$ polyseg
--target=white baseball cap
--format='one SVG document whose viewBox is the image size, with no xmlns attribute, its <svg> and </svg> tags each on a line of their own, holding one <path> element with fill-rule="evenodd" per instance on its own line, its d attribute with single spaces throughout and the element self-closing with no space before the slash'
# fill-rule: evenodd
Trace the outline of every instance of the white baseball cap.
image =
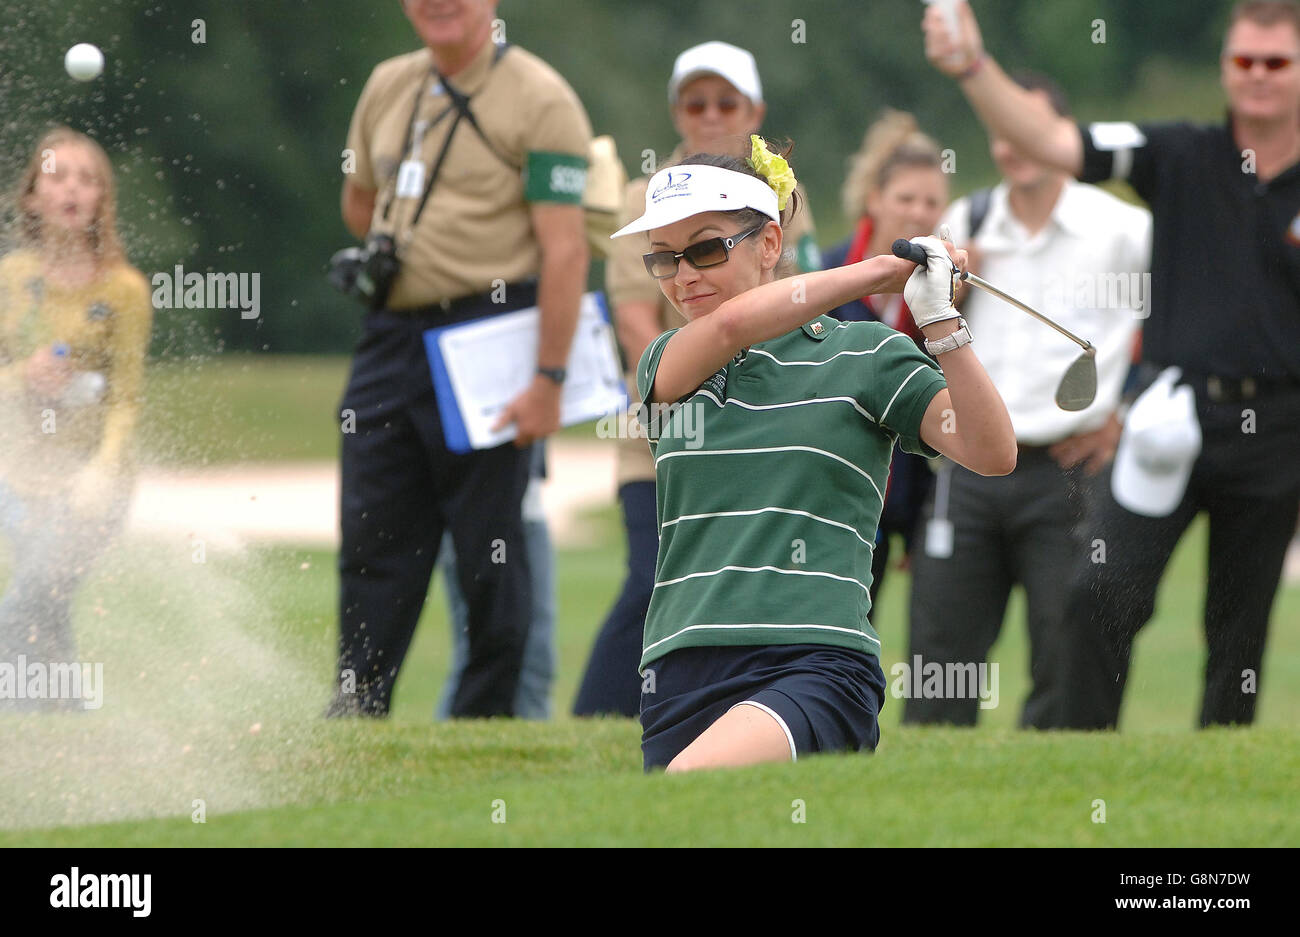
<svg viewBox="0 0 1300 937">
<path fill-rule="evenodd" d="M 1112 475 L 1112 494 L 1121 506 L 1134 513 L 1152 517 L 1168 516 L 1181 502 L 1202 442 L 1192 388 L 1188 386 L 1174 387 L 1181 374 L 1178 368 L 1167 368 L 1137 400 L 1129 412 L 1117 450 Z"/>
<path fill-rule="evenodd" d="M 647 186 L 645 208 L 643 215 L 611 235 L 611 239 L 658 228 L 704 212 L 720 211 L 727 212 L 751 207 L 780 224 L 777 194 L 763 179 L 743 173 L 715 166 L 687 164 L 664 168 L 651 177 Z"/>
<path fill-rule="evenodd" d="M 718 75 L 730 83 L 742 94 L 755 104 L 762 103 L 762 89 L 755 58 L 750 52 L 730 44 L 719 41 L 710 41 L 685 50 L 676 59 L 668 86 L 668 95 L 670 108 L 676 104 L 679 89 L 689 81 L 704 75 Z"/>
</svg>

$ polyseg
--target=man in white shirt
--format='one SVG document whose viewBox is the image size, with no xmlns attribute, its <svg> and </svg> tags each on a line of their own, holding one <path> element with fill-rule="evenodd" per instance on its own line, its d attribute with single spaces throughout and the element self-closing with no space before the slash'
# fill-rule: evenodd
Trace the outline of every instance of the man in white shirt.
<svg viewBox="0 0 1300 937">
<path fill-rule="evenodd" d="M 908 666 L 930 674 L 940 664 L 944 673 L 978 673 L 999 633 L 1011 589 L 1019 583 L 1026 592 L 1033 686 L 1021 716 L 1021 727 L 1058 728 L 1064 640 L 1061 624 L 1070 577 L 1086 547 L 1081 527 L 1091 480 L 1112 458 L 1121 430 L 1116 415 L 1140 320 L 1147 312 L 1151 226 L 1150 213 L 1023 157 L 1008 141 L 993 137 L 990 148 L 1003 180 L 993 190 L 956 201 L 944 215 L 955 243 L 972 249 L 972 268 L 984 278 L 1096 345 L 1099 390 L 1093 404 L 1077 413 L 1060 410 L 1053 399 L 1061 377 L 1080 352 L 1076 344 L 985 292 L 970 291 L 962 308 L 972 334 L 983 338 L 982 362 L 1007 406 L 1020 448 L 1016 471 L 1005 477 L 982 477 L 949 462 L 942 463 L 934 493 L 924 512 L 913 569 Z M 953 681 L 940 692 L 928 682 L 906 702 L 903 723 L 975 724 L 981 688 Z M 1063 93 L 1046 77 L 1026 74 L 1017 79 L 1022 86 L 1048 99 L 1058 114 L 1069 115 Z"/>
</svg>

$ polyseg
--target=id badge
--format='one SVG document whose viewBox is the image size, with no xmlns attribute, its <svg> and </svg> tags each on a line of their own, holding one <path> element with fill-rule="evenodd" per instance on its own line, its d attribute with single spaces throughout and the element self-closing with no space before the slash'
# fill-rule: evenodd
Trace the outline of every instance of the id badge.
<svg viewBox="0 0 1300 937">
<path fill-rule="evenodd" d="M 425 169 L 423 163 L 417 160 L 408 159 L 400 162 L 396 185 L 396 196 L 402 198 L 415 198 L 420 196 L 423 190 Z"/>
<path fill-rule="evenodd" d="M 952 556 L 954 544 L 954 524 L 946 518 L 933 518 L 927 523 L 925 537 L 925 551 L 927 556 L 934 558 L 946 559 Z"/>
</svg>

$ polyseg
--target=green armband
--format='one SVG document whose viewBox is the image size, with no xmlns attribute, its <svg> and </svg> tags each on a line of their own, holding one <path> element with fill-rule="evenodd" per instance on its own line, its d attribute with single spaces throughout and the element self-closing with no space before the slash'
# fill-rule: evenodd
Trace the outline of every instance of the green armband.
<svg viewBox="0 0 1300 937">
<path fill-rule="evenodd" d="M 587 160 L 583 157 L 562 153 L 531 151 L 527 155 L 527 161 L 524 173 L 525 200 L 529 202 L 555 202 L 567 204 L 581 204 L 586 185 L 587 171 Z"/>
</svg>

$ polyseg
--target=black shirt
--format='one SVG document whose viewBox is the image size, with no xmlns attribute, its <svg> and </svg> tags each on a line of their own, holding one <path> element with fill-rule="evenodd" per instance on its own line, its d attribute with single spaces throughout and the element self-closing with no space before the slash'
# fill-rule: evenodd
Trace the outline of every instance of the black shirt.
<svg viewBox="0 0 1300 937">
<path fill-rule="evenodd" d="M 1197 126 L 1185 123 L 1080 125 L 1085 154 L 1081 181 L 1098 182 L 1110 178 L 1126 179 L 1149 205 L 1153 216 L 1150 316 L 1143 324 L 1143 358 L 1158 365 L 1179 365 L 1190 374 L 1300 382 L 1300 163 L 1265 183 L 1253 173 L 1253 162 L 1235 146 L 1230 121 L 1222 126 Z"/>
</svg>

